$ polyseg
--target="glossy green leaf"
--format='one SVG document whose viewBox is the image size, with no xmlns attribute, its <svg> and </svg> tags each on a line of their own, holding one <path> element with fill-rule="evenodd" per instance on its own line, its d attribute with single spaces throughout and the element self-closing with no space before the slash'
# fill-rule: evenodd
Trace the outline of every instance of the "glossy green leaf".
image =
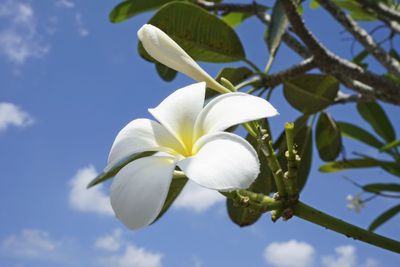
<svg viewBox="0 0 400 267">
<path fill-rule="evenodd" d="M 231 12 L 226 15 L 224 15 L 221 19 L 226 23 L 233 28 L 237 27 L 238 26 L 247 19 L 254 15 L 251 13 L 233 12 Z"/>
<path fill-rule="evenodd" d="M 295 108 L 305 114 L 311 114 L 322 110 L 332 104 L 337 94 L 339 87 L 338 81 L 333 77 L 328 75 L 312 74 L 305 74 L 284 82 L 284 95 L 288 102 Z"/>
<path fill-rule="evenodd" d="M 373 184 L 369 184 L 362 186 L 363 190 L 369 192 L 373 193 L 386 192 L 400 192 L 400 184 L 392 183 L 371 183 Z"/>
<path fill-rule="evenodd" d="M 132 17 L 141 13 L 153 10 L 173 0 L 126 0 L 115 6 L 109 15 L 109 20 L 114 23 L 122 22 Z"/>
<path fill-rule="evenodd" d="M 359 113 L 363 118 L 363 119 L 369 123 L 376 133 L 388 142 L 394 141 L 396 137 L 394 129 L 392 125 L 385 112 L 377 102 L 371 102 L 367 103 L 357 103 L 357 109 Z"/>
<path fill-rule="evenodd" d="M 227 207 L 228 214 L 231 220 L 236 224 L 241 227 L 243 227 L 248 226 L 253 224 L 260 218 L 262 214 L 259 212 L 252 210 L 249 209 L 245 207 L 242 207 L 235 203 L 232 199 L 228 198 L 226 203 Z"/>
<path fill-rule="evenodd" d="M 148 23 L 160 28 L 182 47 L 191 57 L 197 61 L 214 62 L 219 63 L 237 61 L 245 58 L 245 53 L 239 38 L 231 27 L 216 16 L 211 14 L 199 7 L 193 4 L 185 2 L 173 2 L 162 6 L 154 16 L 150 19 Z"/>
<path fill-rule="evenodd" d="M 166 66 L 162 64 L 157 62 L 156 65 L 155 63 L 156 69 L 158 74 L 163 80 L 168 82 L 173 80 L 176 76 L 177 75 L 177 71 Z"/>
<path fill-rule="evenodd" d="M 108 167 L 101 173 L 90 182 L 87 186 L 87 188 L 89 188 L 101 183 L 113 177 L 125 166 L 131 162 L 140 158 L 150 156 L 154 154 L 156 152 L 151 151 L 147 151 L 147 152 L 136 153 L 128 156 L 122 159 L 117 163 L 110 167 Z"/>
<path fill-rule="evenodd" d="M 396 215 L 400 212 L 400 205 L 396 205 L 383 213 L 376 218 L 371 224 L 368 229 L 369 231 L 373 231 Z"/>
<path fill-rule="evenodd" d="M 388 151 L 399 146 L 400 146 L 400 139 L 396 140 L 395 140 L 385 145 L 380 148 L 381 151 Z"/>
<path fill-rule="evenodd" d="M 173 179 L 172 179 L 168 193 L 162 209 L 156 219 L 153 223 L 163 216 L 166 211 L 170 208 L 174 201 L 179 195 L 181 191 L 182 191 L 188 180 L 188 179 L 183 173 L 183 172 L 178 171 L 174 171 Z"/>
<path fill-rule="evenodd" d="M 233 85 L 237 85 L 251 76 L 253 73 L 249 68 L 245 67 L 241 67 L 235 68 L 228 67 L 226 68 L 221 69 L 216 78 L 216 79 L 219 83 L 222 77 L 230 81 Z M 207 87 L 206 94 L 206 99 L 218 95 L 219 93 L 212 89 L 208 88 Z"/>
<path fill-rule="evenodd" d="M 288 26 L 288 20 L 286 16 L 285 10 L 283 6 L 282 1 L 275 1 L 272 11 L 271 17 L 271 21 L 266 32 L 266 41 L 269 49 L 270 57 L 274 56 L 281 42 L 282 37 L 286 30 Z"/>
<path fill-rule="evenodd" d="M 336 159 L 341 151 L 342 145 L 341 135 L 336 123 L 330 115 L 330 113 L 322 112 L 319 117 L 316 128 L 316 143 L 320 158 L 325 161 L 332 161 Z"/>
<path fill-rule="evenodd" d="M 384 144 L 371 134 L 365 130 L 353 124 L 348 123 L 344 122 L 339 122 L 335 123 L 337 124 L 343 136 L 353 139 L 357 140 L 373 147 L 380 149 L 383 145 Z"/>
<path fill-rule="evenodd" d="M 337 161 L 328 163 L 321 166 L 320 165 L 319 171 L 324 172 L 335 172 L 344 170 L 348 169 L 361 168 L 380 167 L 382 165 L 381 162 L 373 159 L 367 158 L 363 158 L 365 159 L 350 159 L 343 161 Z"/>
</svg>

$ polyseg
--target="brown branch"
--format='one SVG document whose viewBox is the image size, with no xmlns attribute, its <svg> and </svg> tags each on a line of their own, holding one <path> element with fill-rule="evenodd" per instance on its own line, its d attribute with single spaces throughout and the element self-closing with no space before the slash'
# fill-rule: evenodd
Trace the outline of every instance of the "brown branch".
<svg viewBox="0 0 400 267">
<path fill-rule="evenodd" d="M 367 51 L 371 54 L 391 73 L 395 75 L 400 76 L 400 63 L 389 55 L 389 54 L 376 43 L 371 35 L 369 35 L 367 31 L 358 25 L 358 23 L 347 14 L 339 7 L 329 0 L 317 0 L 320 5 L 324 7 L 345 29 L 353 35 L 356 40 L 362 44 Z"/>
<path fill-rule="evenodd" d="M 357 2 L 366 8 L 372 10 L 380 16 L 382 16 L 394 21 L 395 21 L 400 24 L 400 13 L 386 5 L 382 2 L 379 2 L 374 0 L 370 1 L 366 0 L 357 0 Z"/>
<path fill-rule="evenodd" d="M 343 81 L 351 79 L 355 82 L 358 81 L 370 87 L 374 88 L 373 92 L 375 97 L 386 102 L 399 105 L 400 103 L 400 86 L 391 81 L 390 81 L 383 77 L 363 69 L 359 66 L 345 59 L 338 57 L 322 45 L 306 27 L 301 17 L 297 11 L 297 8 L 293 0 L 281 0 L 285 8 L 286 13 L 294 31 L 313 54 L 319 68 L 325 72 L 333 75 Z"/>
<path fill-rule="evenodd" d="M 374 98 L 368 97 L 364 95 L 360 94 L 352 95 L 344 93 L 340 91 L 339 91 L 337 96 L 335 99 L 333 104 L 341 104 L 354 103 L 365 102 L 369 102 L 374 100 Z"/>
<path fill-rule="evenodd" d="M 313 57 L 306 59 L 300 63 L 291 67 L 287 69 L 274 74 L 268 76 L 266 81 L 265 83 L 268 87 L 272 88 L 282 83 L 287 80 L 294 78 L 307 72 L 317 67 L 317 65 L 313 58 L 311 58 Z"/>
</svg>

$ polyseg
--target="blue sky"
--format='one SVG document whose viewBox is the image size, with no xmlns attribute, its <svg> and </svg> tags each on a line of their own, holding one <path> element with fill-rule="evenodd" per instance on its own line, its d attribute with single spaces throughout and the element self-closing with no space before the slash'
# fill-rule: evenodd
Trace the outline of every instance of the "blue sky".
<svg viewBox="0 0 400 267">
<path fill-rule="evenodd" d="M 114 25 L 108 22 L 108 13 L 118 1 L 34 0 L 0 0 L 0 167 L 1 171 L 0 204 L 0 266 L 9 267 L 85 266 L 134 267 L 226 266 L 317 267 L 356 267 L 395 266 L 399 259 L 395 254 L 357 242 L 295 218 L 287 222 L 271 223 L 268 213 L 253 226 L 241 229 L 228 220 L 223 199 L 216 193 L 191 185 L 164 217 L 154 225 L 138 231 L 129 231 L 114 217 L 108 202 L 109 182 L 88 191 L 84 187 L 105 165 L 110 147 L 118 131 L 133 118 L 151 118 L 146 109 L 155 106 L 174 90 L 193 82 L 181 74 L 172 83 L 165 83 L 156 75 L 154 66 L 142 60 L 136 53 L 136 31 L 150 18 L 150 14 L 141 15 L 125 23 Z M 321 175 L 316 168 L 322 163 L 314 150 L 313 168 L 309 181 L 301 197 L 305 202 L 363 227 L 367 227 L 374 217 L 395 202 L 385 199 L 371 202 L 358 214 L 346 208 L 346 195 L 356 193 L 357 189 L 341 178 L 346 175 L 362 183 L 396 180 L 379 170 L 373 170 Z M 306 10 L 307 24 L 334 51 L 349 58 L 349 45 L 341 31 L 321 10 L 313 11 Z M 263 27 L 256 19 L 250 19 L 237 29 L 249 57 L 262 68 L 267 60 L 267 51 L 262 39 Z M 271 120 L 275 135 L 281 130 L 284 122 L 295 119 L 299 114 L 283 101 L 278 89 L 271 101 L 282 115 Z M 334 107 L 331 111 L 338 120 L 359 123 L 368 129 L 356 113 L 353 105 Z M 279 70 L 299 61 L 297 55 L 282 47 L 272 71 Z M 379 233 L 400 239 L 399 222 L 398 217 L 379 229 Z M 384 105 L 399 135 L 400 120 L 397 107 Z M 376 156 L 369 148 L 346 140 L 348 154 L 357 149 Z M 215 75 L 223 65 L 201 64 L 210 73 Z"/>
</svg>

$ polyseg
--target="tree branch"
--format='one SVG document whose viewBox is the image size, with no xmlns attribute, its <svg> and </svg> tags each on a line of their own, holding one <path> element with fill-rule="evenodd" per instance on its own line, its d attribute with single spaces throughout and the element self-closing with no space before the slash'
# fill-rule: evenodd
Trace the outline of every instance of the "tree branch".
<svg viewBox="0 0 400 267">
<path fill-rule="evenodd" d="M 287 80 L 294 78 L 307 72 L 317 67 L 317 65 L 313 58 L 312 57 L 302 61 L 302 62 L 287 69 L 271 75 L 269 76 L 268 77 L 266 81 L 266 85 L 272 88 L 282 83 Z"/>
<path fill-rule="evenodd" d="M 395 75 L 400 76 L 400 63 L 389 55 L 389 54 L 376 43 L 371 35 L 369 35 L 367 31 L 358 25 L 358 23 L 354 20 L 347 14 L 341 9 L 329 0 L 317 0 L 320 5 L 324 7 L 345 29 L 353 35 L 355 39 L 363 45 L 366 50 L 370 53 L 391 73 Z"/>
<path fill-rule="evenodd" d="M 386 5 L 383 2 L 373 1 L 358 0 L 356 1 L 364 7 L 374 11 L 375 12 L 379 15 L 395 21 L 400 24 L 400 13 Z"/>
<path fill-rule="evenodd" d="M 337 77 L 342 81 L 347 81 L 347 84 L 350 84 L 349 79 L 354 80 L 353 84 L 361 82 L 369 87 L 374 88 L 373 92 L 375 97 L 386 102 L 399 105 L 400 103 L 400 86 L 391 81 L 390 81 L 383 77 L 363 69 L 359 66 L 345 59 L 338 57 L 322 45 L 306 27 L 301 17 L 297 11 L 297 8 L 293 0 L 282 0 L 288 18 L 292 26 L 293 30 L 307 46 L 309 51 L 313 53 L 315 60 L 322 71 L 329 73 Z M 371 92 L 370 90 L 362 92 L 364 93 Z M 357 90 L 360 88 L 356 86 Z"/>
<path fill-rule="evenodd" d="M 369 102 L 374 100 L 374 98 L 368 97 L 364 95 L 360 94 L 353 95 L 347 94 L 341 91 L 339 91 L 337 96 L 335 99 L 334 104 L 343 104 L 352 103 L 365 102 Z"/>
</svg>

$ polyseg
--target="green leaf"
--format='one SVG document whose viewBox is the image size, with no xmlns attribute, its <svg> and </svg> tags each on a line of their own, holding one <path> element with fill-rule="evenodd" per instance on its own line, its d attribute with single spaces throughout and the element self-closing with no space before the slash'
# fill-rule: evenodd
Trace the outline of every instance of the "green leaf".
<svg viewBox="0 0 400 267">
<path fill-rule="evenodd" d="M 393 175 L 400 177 L 400 164 L 397 162 L 382 162 L 381 167 L 387 172 Z"/>
<path fill-rule="evenodd" d="M 253 73 L 249 68 L 245 67 L 241 67 L 235 68 L 228 67 L 226 68 L 221 69 L 216 78 L 217 81 L 219 82 L 222 77 L 230 81 L 233 85 L 237 85 L 241 82 L 245 80 L 250 77 Z M 206 99 L 218 95 L 219 93 L 212 89 L 208 88 L 207 87 L 206 94 Z"/>
<path fill-rule="evenodd" d="M 392 125 L 385 112 L 377 102 L 371 102 L 367 103 L 357 103 L 357 109 L 359 113 L 363 118 L 363 119 L 369 123 L 376 133 L 388 142 L 394 141 L 396 137 L 394 129 Z"/>
<path fill-rule="evenodd" d="M 227 207 L 228 214 L 231 220 L 236 224 L 241 227 L 243 227 L 248 226 L 253 224 L 260 218 L 262 214 L 259 212 L 252 210 L 249 209 L 245 207 L 242 207 L 235 203 L 232 199 L 228 198 L 226 203 Z"/>
<path fill-rule="evenodd" d="M 150 156 L 154 154 L 156 152 L 150 151 L 145 151 L 147 152 L 136 153 L 128 156 L 122 159 L 118 162 L 112 166 L 110 167 L 107 166 L 105 170 L 92 180 L 87 186 L 87 188 L 89 188 L 101 183 L 113 177 L 125 166 L 129 163 L 140 158 Z"/>
<path fill-rule="evenodd" d="M 176 76 L 177 75 L 177 71 L 166 66 L 162 64 L 157 62 L 156 64 L 155 62 L 156 69 L 158 74 L 163 80 L 168 82 L 173 80 Z"/>
<path fill-rule="evenodd" d="M 272 11 L 271 18 L 271 22 L 266 32 L 266 41 L 269 49 L 270 57 L 274 57 L 275 54 L 281 42 L 282 37 L 286 30 L 288 26 L 288 20 L 286 16 L 284 7 L 281 1 L 275 1 Z"/>
<path fill-rule="evenodd" d="M 312 9 L 316 9 L 320 7 L 320 6 L 317 0 L 311 0 L 309 4 L 309 7 Z"/>
<path fill-rule="evenodd" d="M 400 192 L 400 184 L 392 183 L 371 183 L 373 184 L 369 184 L 362 186 L 363 190 L 369 192 L 373 193 L 386 192 Z"/>
<path fill-rule="evenodd" d="M 179 196 L 180 192 L 182 191 L 188 180 L 188 179 L 183 173 L 183 172 L 178 171 L 174 171 L 174 173 L 167 196 L 163 206 L 159 214 L 153 223 L 154 223 L 160 218 L 164 215 L 164 214 L 170 207 L 173 203 L 175 199 Z"/>
<path fill-rule="evenodd" d="M 231 12 L 226 15 L 224 15 L 221 19 L 226 23 L 233 28 L 237 27 L 238 26 L 247 19 L 254 15 L 251 13 L 233 12 Z"/>
<path fill-rule="evenodd" d="M 109 15 L 109 20 L 114 23 L 122 22 L 134 16 L 144 12 L 150 11 L 159 7 L 173 0 L 126 0 L 115 6 Z"/>
<path fill-rule="evenodd" d="M 150 19 L 148 23 L 160 28 L 182 47 L 194 60 L 219 63 L 237 61 L 245 58 L 245 53 L 239 38 L 231 27 L 216 16 L 211 14 L 199 7 L 193 4 L 185 2 L 173 2 L 162 6 L 154 16 Z"/>
<path fill-rule="evenodd" d="M 396 147 L 400 146 L 400 139 L 396 140 L 395 140 L 387 144 L 380 148 L 381 151 L 388 151 Z"/>
<path fill-rule="evenodd" d="M 356 20 L 371 21 L 376 20 L 377 18 L 375 14 L 363 8 L 361 4 L 356 1 L 348 0 L 334 0 L 335 4 L 342 8 L 347 9 L 349 12 L 351 17 Z"/>
<path fill-rule="evenodd" d="M 335 122 L 329 113 L 322 112 L 319 117 L 316 128 L 316 143 L 319 154 L 321 159 L 325 161 L 332 161 L 336 159 L 341 151 L 342 145 L 341 135 Z"/>
<path fill-rule="evenodd" d="M 373 147 L 380 149 L 383 145 L 384 144 L 371 134 L 365 130 L 355 125 L 349 123 L 343 122 L 338 122 L 336 123 L 343 136 L 353 139 L 357 140 Z"/>
<path fill-rule="evenodd" d="M 383 164 L 381 162 L 370 158 L 366 158 L 364 159 L 350 159 L 343 161 L 337 161 L 328 163 L 321 166 L 320 165 L 319 171 L 324 172 L 334 172 L 341 171 L 347 169 L 360 168 L 379 167 Z"/>
<path fill-rule="evenodd" d="M 368 229 L 369 231 L 373 231 L 383 224 L 384 223 L 389 220 L 393 217 L 398 213 L 400 212 L 400 205 L 396 205 L 383 213 L 376 218 L 371 224 Z"/>
<path fill-rule="evenodd" d="M 316 74 L 305 74 L 284 82 L 284 95 L 288 102 L 295 108 L 305 114 L 311 114 L 322 110 L 332 104 L 337 94 L 339 87 L 339 83 L 333 76 Z"/>
</svg>

